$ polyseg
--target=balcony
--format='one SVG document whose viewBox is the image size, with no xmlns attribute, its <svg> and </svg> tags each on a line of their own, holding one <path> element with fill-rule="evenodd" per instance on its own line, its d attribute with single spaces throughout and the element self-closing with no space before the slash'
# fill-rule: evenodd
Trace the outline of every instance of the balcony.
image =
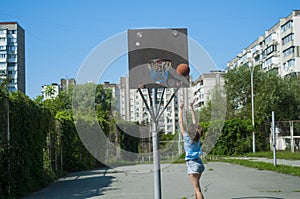
<svg viewBox="0 0 300 199">
<path fill-rule="evenodd" d="M 282 43 L 282 48 L 283 46 L 282 50 L 283 51 L 291 47 L 292 46 L 294 46 L 294 40 L 292 40 L 283 45 Z"/>
<path fill-rule="evenodd" d="M 281 38 L 283 38 L 292 33 L 293 33 L 293 27 L 291 27 L 285 31 L 281 33 Z"/>
<path fill-rule="evenodd" d="M 17 50 L 8 50 L 8 52 L 7 50 L 8 54 L 17 54 Z"/>
<path fill-rule="evenodd" d="M 1 57 L 0 55 L 0 62 L 7 62 L 7 57 Z"/>
<path fill-rule="evenodd" d="M 8 57 L 7 62 L 17 62 L 17 58 L 9 58 Z M 1 62 L 1 58 L 0 60 Z"/>
<path fill-rule="evenodd" d="M 4 40 L 0 39 L 0 45 L 3 46 L 7 46 L 7 40 Z"/>
<path fill-rule="evenodd" d="M 6 37 L 7 35 L 7 30 L 2 30 L 4 29 L 0 30 L 0 37 Z"/>
</svg>

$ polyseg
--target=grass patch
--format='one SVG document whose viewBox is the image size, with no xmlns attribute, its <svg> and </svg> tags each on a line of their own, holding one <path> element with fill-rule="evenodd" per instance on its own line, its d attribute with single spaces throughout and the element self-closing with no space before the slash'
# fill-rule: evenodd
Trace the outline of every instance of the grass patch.
<svg viewBox="0 0 300 199">
<path fill-rule="evenodd" d="M 292 153 L 289 151 L 276 151 L 276 157 L 279 159 L 297 160 L 300 160 L 300 153 L 297 151 L 293 153 Z M 264 152 L 248 153 L 244 154 L 244 156 L 251 157 L 258 157 L 273 158 L 273 152 L 271 151 L 267 151 L 269 152 Z"/>
<path fill-rule="evenodd" d="M 256 168 L 260 170 L 268 170 L 280 173 L 287 174 L 300 177 L 300 168 L 298 167 L 283 165 L 279 165 L 275 166 L 271 163 L 259 162 L 255 162 L 247 160 L 235 159 L 220 159 L 220 161 L 236 164 L 253 168 Z"/>
</svg>

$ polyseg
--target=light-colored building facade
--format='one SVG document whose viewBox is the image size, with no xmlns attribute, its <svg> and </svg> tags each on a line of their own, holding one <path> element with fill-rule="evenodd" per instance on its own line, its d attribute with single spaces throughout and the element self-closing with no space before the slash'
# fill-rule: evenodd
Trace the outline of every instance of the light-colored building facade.
<svg viewBox="0 0 300 199">
<path fill-rule="evenodd" d="M 262 70 L 267 71 L 272 71 L 282 77 L 289 76 L 294 76 L 299 74 L 300 70 L 300 10 L 294 10 L 290 15 L 285 18 L 281 18 L 276 24 L 264 33 L 264 35 L 260 36 L 252 43 L 241 52 L 233 59 L 227 63 L 227 68 L 232 68 L 236 66 L 247 65 L 249 66 L 254 65 L 260 65 Z"/>
<path fill-rule="evenodd" d="M 25 80 L 25 32 L 23 28 L 16 22 L 0 22 L 0 82 L 1 82 L 8 78 L 9 81 L 7 86 L 9 91 L 20 91 L 25 93 L 26 89 Z"/>
<path fill-rule="evenodd" d="M 42 96 L 43 100 L 56 98 L 60 93 L 61 91 L 68 92 L 71 85 L 76 85 L 76 80 L 73 78 L 63 78 L 60 80 L 60 84 L 56 83 L 52 83 L 51 85 L 43 85 L 41 90 L 42 94 Z"/>
<path fill-rule="evenodd" d="M 226 73 L 223 71 L 215 70 L 205 74 L 200 75 L 193 83 L 193 95 L 196 101 L 195 102 L 199 109 L 202 107 L 206 106 L 208 102 L 212 99 L 212 95 L 215 90 L 216 86 L 220 86 L 221 88 L 224 86 L 225 82 L 225 77 Z"/>
<path fill-rule="evenodd" d="M 194 98 L 196 101 L 196 109 L 199 109 L 207 104 L 210 99 L 211 101 L 211 94 L 216 86 L 224 87 L 225 75 L 225 71 L 211 71 L 210 73 L 202 74 L 193 84 L 190 76 L 191 86 L 184 88 L 180 88 L 168 105 L 160 118 L 158 125 L 159 130 L 168 133 L 174 134 L 179 131 L 178 120 L 179 103 L 182 101 L 186 110 L 184 113 L 184 120 L 188 120 L 188 115 L 190 111 L 190 103 Z M 116 110 L 124 121 L 128 121 L 137 122 L 141 124 L 149 124 L 151 121 L 151 117 L 143 100 L 141 95 L 137 89 L 129 89 L 128 77 L 121 77 L 117 88 L 112 91 L 116 93 L 115 98 L 119 105 Z M 164 93 L 162 88 L 157 90 L 157 108 L 162 98 L 161 109 L 166 106 L 175 91 L 175 88 L 166 88 Z M 152 90 L 140 89 L 149 106 L 150 102 L 149 96 L 152 97 Z M 106 87 L 115 87 L 115 84 L 105 83 Z"/>
<path fill-rule="evenodd" d="M 173 88 L 166 88 L 164 93 L 162 89 L 157 89 L 157 106 L 159 106 L 161 99 L 163 99 L 160 107 L 163 109 L 166 105 L 167 107 L 161 116 L 158 122 L 158 129 L 164 132 L 174 134 L 178 131 L 178 104 L 180 101 L 184 101 L 186 107 L 189 107 L 190 99 L 192 99 L 192 88 L 181 88 L 167 106 L 167 105 L 172 95 L 176 90 Z M 119 86 L 120 90 L 120 96 L 119 101 L 120 105 L 120 109 L 119 113 L 122 118 L 127 121 L 138 122 L 141 124 L 146 124 L 151 122 L 151 117 L 144 102 L 143 101 L 142 97 L 137 89 L 129 89 L 128 77 L 121 77 Z M 142 93 L 148 104 L 150 104 L 149 94 L 147 89 L 141 89 Z M 152 97 L 151 90 L 150 91 L 150 97 Z"/>
<path fill-rule="evenodd" d="M 43 85 L 42 88 L 42 94 L 43 100 L 51 99 L 55 98 L 59 95 L 60 91 L 60 87 L 59 84 L 55 83 L 50 84 L 52 85 Z"/>
</svg>

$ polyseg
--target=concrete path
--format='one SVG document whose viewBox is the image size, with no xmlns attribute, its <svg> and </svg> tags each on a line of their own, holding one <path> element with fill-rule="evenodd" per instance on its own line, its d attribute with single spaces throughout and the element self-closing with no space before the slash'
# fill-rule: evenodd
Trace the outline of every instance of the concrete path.
<svg viewBox="0 0 300 199">
<path fill-rule="evenodd" d="M 152 169 L 154 165 L 137 165 L 133 166 L 121 167 L 117 169 L 103 169 L 73 173 L 66 177 L 60 179 L 47 188 L 33 194 L 25 199 L 35 199 L 39 198 L 44 199 L 82 199 L 86 198 L 95 199 L 154 199 L 153 173 L 148 171 Z M 298 177 L 281 174 L 268 171 L 254 169 L 232 164 L 219 162 L 210 162 L 206 165 L 206 170 L 203 175 L 201 184 L 204 195 L 206 199 L 300 199 L 300 178 Z M 185 164 L 176 164 L 172 165 L 162 165 L 162 199 L 183 199 L 181 198 L 193 199 L 193 191 L 187 176 L 186 171 Z"/>
</svg>

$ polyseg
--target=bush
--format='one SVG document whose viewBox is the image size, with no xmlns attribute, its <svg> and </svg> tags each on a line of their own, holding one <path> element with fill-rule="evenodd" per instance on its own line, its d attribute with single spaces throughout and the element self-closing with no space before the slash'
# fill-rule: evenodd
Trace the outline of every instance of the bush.
<svg viewBox="0 0 300 199">
<path fill-rule="evenodd" d="M 251 148 L 251 142 L 250 135 L 252 135 L 252 128 L 251 121 L 249 120 L 242 120 L 237 118 L 225 121 L 223 129 L 219 138 L 212 152 L 213 155 L 234 155 L 246 153 L 246 152 L 250 152 Z"/>
</svg>

